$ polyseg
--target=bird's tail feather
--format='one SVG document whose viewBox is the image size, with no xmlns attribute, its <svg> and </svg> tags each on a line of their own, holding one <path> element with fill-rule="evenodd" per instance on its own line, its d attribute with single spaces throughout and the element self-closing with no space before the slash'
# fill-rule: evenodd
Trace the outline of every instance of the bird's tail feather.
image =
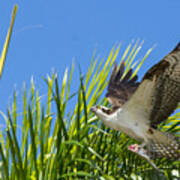
<svg viewBox="0 0 180 180">
<path fill-rule="evenodd" d="M 162 132 L 155 129 L 153 130 L 153 134 L 149 140 L 149 142 L 147 145 L 147 152 L 148 154 L 152 159 L 165 157 L 165 158 L 177 160 L 180 159 L 180 143 L 179 138 L 176 137 L 168 133 Z"/>
</svg>

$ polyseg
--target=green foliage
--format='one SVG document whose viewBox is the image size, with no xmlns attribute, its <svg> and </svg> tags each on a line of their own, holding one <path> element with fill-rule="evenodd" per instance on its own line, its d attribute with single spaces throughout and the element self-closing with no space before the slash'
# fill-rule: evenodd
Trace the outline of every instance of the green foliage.
<svg viewBox="0 0 180 180">
<path fill-rule="evenodd" d="M 150 48 L 141 60 L 136 61 L 136 56 L 141 48 L 141 43 L 136 42 L 133 46 L 133 42 L 129 45 L 119 60 L 118 54 L 120 50 L 120 46 L 112 48 L 108 57 L 103 60 L 93 57 L 86 75 L 82 75 L 80 70 L 79 85 L 75 93 L 70 91 L 74 68 L 73 63 L 70 72 L 66 68 L 63 79 L 61 84 L 56 73 L 44 79 L 47 87 L 47 103 L 43 105 L 38 91 L 35 87 L 33 80 L 31 82 L 31 94 L 29 99 L 25 86 L 22 98 L 23 107 L 20 114 L 17 111 L 17 104 L 16 91 L 14 95 L 12 110 L 8 107 L 7 115 L 1 111 L 1 115 L 6 120 L 6 131 L 0 133 L 0 140 L 1 172 L 0 170 L 1 179 L 40 179 L 44 180 L 67 179 L 97 179 L 101 180 L 130 179 L 162 179 L 177 179 L 179 173 L 179 162 L 170 162 L 165 159 L 156 160 L 155 162 L 160 169 L 164 171 L 164 175 L 155 170 L 144 160 L 139 157 L 135 154 L 127 150 L 127 145 L 133 143 L 133 140 L 124 135 L 119 132 L 106 128 L 90 111 L 91 106 L 95 104 L 100 104 L 108 106 L 108 102 L 104 97 L 104 92 L 108 82 L 108 78 L 115 60 L 119 62 L 124 59 L 127 68 L 126 72 L 130 67 L 134 67 L 136 74 L 144 61 L 152 50 Z M 168 119 L 168 121 L 159 127 L 165 131 L 170 131 L 176 134 L 179 132 L 179 119 L 180 113 L 177 113 Z M 75 103 L 74 109 L 70 104 L 72 99 Z M 18 125 L 22 123 L 22 127 L 18 128 Z"/>
</svg>

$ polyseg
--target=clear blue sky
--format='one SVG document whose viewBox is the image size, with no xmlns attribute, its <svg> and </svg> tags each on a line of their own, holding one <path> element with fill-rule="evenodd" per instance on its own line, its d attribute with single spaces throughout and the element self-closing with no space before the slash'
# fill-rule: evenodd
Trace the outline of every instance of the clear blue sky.
<svg viewBox="0 0 180 180">
<path fill-rule="evenodd" d="M 80 63 L 83 73 L 86 73 L 93 52 L 95 48 L 98 54 L 102 56 L 107 55 L 114 44 L 118 42 L 122 42 L 124 49 L 132 39 L 140 39 L 145 40 L 142 52 L 142 54 L 156 43 L 156 47 L 149 57 L 148 61 L 143 67 L 142 72 L 144 72 L 155 63 L 161 59 L 165 55 L 180 41 L 180 0 L 48 0 L 10 0 L 12 1 L 2 0 L 0 3 L 0 48 L 2 48 L 10 21 L 13 6 L 16 2 L 19 7 L 10 46 L 4 71 L 0 84 L 0 109 L 5 110 L 9 100 L 12 101 L 12 95 L 15 85 L 20 95 L 23 82 L 25 82 L 29 85 L 30 79 L 33 74 L 36 86 L 41 90 L 46 86 L 41 77 L 51 72 L 53 67 L 61 76 L 64 71 L 66 66 L 70 66 L 73 58 Z M 75 91 L 77 88 L 78 77 L 74 77 L 73 86 Z"/>
</svg>

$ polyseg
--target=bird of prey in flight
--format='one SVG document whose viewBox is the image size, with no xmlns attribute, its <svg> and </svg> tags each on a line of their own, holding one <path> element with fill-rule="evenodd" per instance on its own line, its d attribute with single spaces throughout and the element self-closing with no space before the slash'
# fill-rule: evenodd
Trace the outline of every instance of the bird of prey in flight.
<svg viewBox="0 0 180 180">
<path fill-rule="evenodd" d="M 115 63 L 109 82 L 106 96 L 112 107 L 113 108 L 109 108 L 101 106 L 93 106 L 91 109 L 102 122 L 109 127 L 122 132 L 141 143 L 140 145 L 136 144 L 128 146 L 128 149 L 138 154 L 146 159 L 156 168 L 156 166 L 152 163 L 151 159 L 165 157 L 169 159 L 180 159 L 180 140 L 172 135 L 161 131 L 157 129 L 157 125 L 166 120 L 171 115 L 178 105 L 180 101 L 180 42 L 173 50 L 158 63 L 148 70 L 141 82 L 137 82 L 138 75 L 132 76 L 133 70 L 131 69 L 124 75 L 125 66 L 123 61 L 119 67 Z"/>
</svg>

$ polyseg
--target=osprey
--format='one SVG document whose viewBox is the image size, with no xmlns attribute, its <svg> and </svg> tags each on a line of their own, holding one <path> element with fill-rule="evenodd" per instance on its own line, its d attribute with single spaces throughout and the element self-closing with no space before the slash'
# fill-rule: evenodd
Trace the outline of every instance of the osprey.
<svg viewBox="0 0 180 180">
<path fill-rule="evenodd" d="M 175 109 L 180 101 L 180 42 L 176 47 L 176 48 L 150 69 L 148 71 L 144 76 L 140 84 L 137 81 L 138 77 L 136 75 L 132 77 L 133 71 L 131 68 L 126 75 L 123 75 L 125 66 L 123 62 L 121 64 L 119 68 L 115 63 L 110 79 L 106 96 L 112 107 L 111 109 L 101 106 L 92 106 L 91 111 L 95 113 L 97 117 L 103 121 L 103 123 L 109 127 L 124 133 L 136 140 L 142 142 L 142 145 L 135 144 L 128 147 L 128 149 L 136 153 L 145 158 L 156 168 L 156 166 L 149 159 L 165 157 L 169 159 L 180 159 L 180 141 L 172 135 L 161 131 L 157 129 L 157 125 L 166 120 Z"/>
</svg>

